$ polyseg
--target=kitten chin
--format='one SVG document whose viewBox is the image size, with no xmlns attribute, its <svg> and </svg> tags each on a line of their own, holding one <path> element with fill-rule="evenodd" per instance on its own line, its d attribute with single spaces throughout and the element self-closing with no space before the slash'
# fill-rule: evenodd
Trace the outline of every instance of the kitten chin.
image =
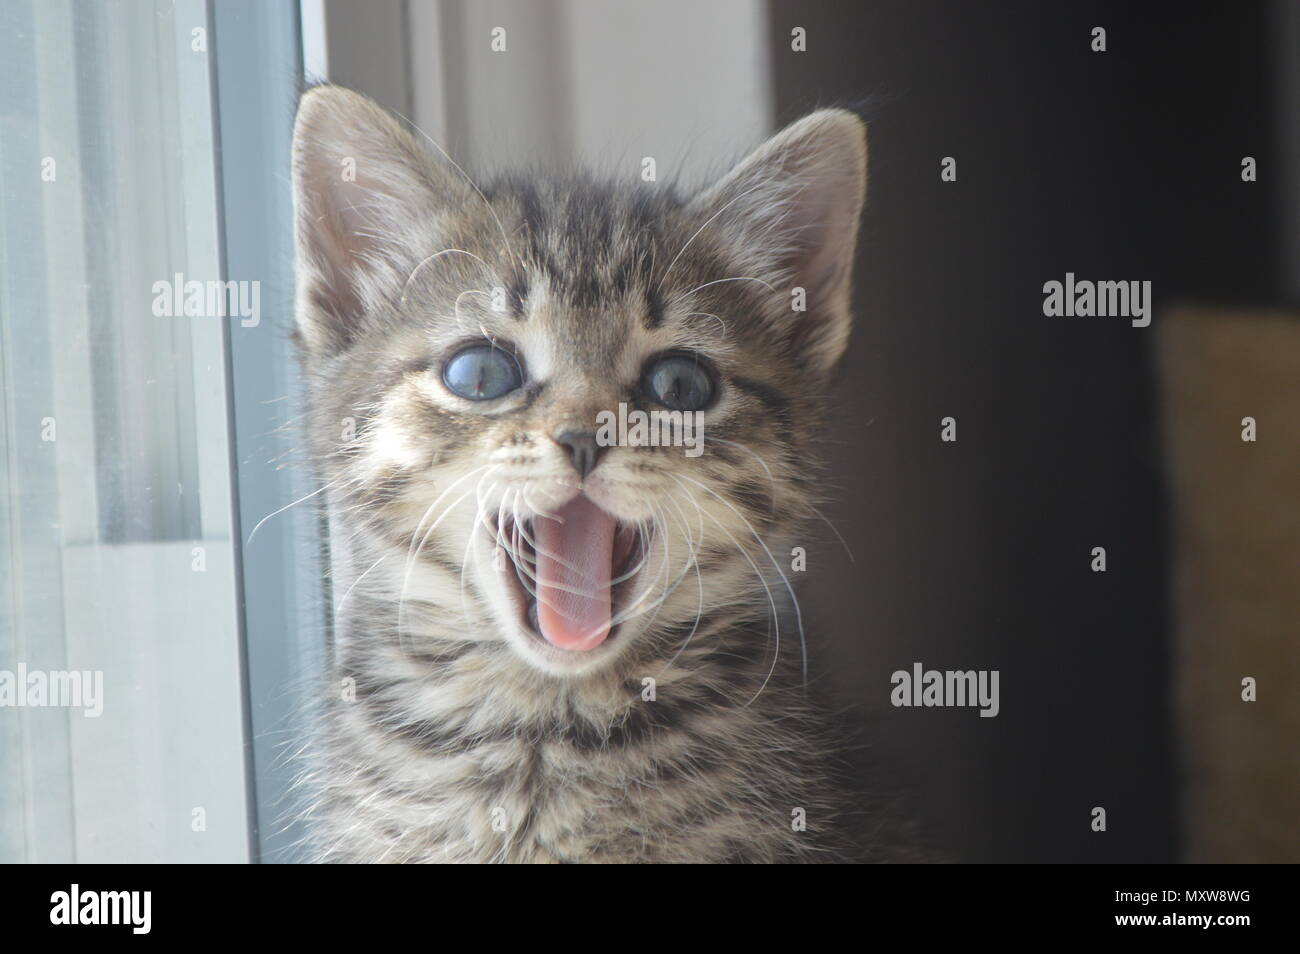
<svg viewBox="0 0 1300 954">
<path fill-rule="evenodd" d="M 297 259 L 297 339 L 308 387 L 308 440 L 339 542 L 334 682 L 355 690 L 328 694 L 306 782 L 318 793 L 311 819 L 322 861 L 812 861 L 914 857 L 906 827 L 888 821 L 880 799 L 846 793 L 829 724 L 805 698 L 802 624 L 782 560 L 812 513 L 818 485 L 812 443 L 829 375 L 848 341 L 851 262 L 865 189 L 865 130 L 857 117 L 839 110 L 821 110 L 786 128 L 697 195 L 591 178 L 509 178 L 478 184 L 426 154 L 397 120 L 360 95 L 328 85 L 308 91 L 299 107 L 294 144 Z M 695 443 L 601 440 L 596 426 L 607 414 L 698 415 Z"/>
</svg>

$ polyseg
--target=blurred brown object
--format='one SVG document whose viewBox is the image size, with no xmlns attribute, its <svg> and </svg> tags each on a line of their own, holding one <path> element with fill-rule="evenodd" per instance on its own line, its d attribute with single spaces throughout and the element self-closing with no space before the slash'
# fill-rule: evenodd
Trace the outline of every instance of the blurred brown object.
<svg viewBox="0 0 1300 954">
<path fill-rule="evenodd" d="M 1300 862 L 1300 314 L 1188 306 L 1158 319 L 1164 429 L 1172 503 L 1177 721 L 1182 754 L 1184 858 L 1193 862 Z M 1243 681 L 1248 676 L 1257 682 L 1257 702 L 1243 701 Z M 1256 441 L 1243 441 L 1243 417 L 1255 420 Z"/>
</svg>

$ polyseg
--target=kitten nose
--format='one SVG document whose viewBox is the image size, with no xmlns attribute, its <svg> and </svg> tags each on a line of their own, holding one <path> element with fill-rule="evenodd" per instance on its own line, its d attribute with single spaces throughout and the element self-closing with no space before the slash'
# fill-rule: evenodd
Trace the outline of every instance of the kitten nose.
<svg viewBox="0 0 1300 954">
<path fill-rule="evenodd" d="M 606 449 L 598 444 L 595 433 L 569 430 L 560 433 L 554 437 L 555 442 L 568 449 L 573 466 L 583 480 L 594 469 L 600 457 Z"/>
</svg>

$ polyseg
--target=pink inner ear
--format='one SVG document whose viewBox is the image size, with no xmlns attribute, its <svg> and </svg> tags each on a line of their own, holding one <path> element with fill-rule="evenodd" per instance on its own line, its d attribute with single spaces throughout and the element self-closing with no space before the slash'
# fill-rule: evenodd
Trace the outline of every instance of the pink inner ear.
<svg viewBox="0 0 1300 954">
<path fill-rule="evenodd" d="M 850 220 L 842 208 L 818 205 L 804 210 L 802 214 L 793 217 L 804 222 L 798 237 L 803 250 L 796 255 L 794 267 L 797 281 L 806 289 L 808 296 L 808 315 L 813 314 L 848 276 L 852 262 L 843 255 L 843 248 L 846 243 L 851 246 L 855 238 L 857 225 L 856 214 Z"/>
<path fill-rule="evenodd" d="M 828 370 L 838 358 L 848 338 L 851 271 L 866 180 L 865 130 L 859 118 L 843 110 L 822 110 L 803 119 L 774 136 L 692 204 L 696 212 L 705 219 L 713 215 L 722 238 L 733 246 L 737 259 L 762 277 L 765 268 L 787 296 L 793 287 L 802 287 L 806 294 L 806 312 L 783 311 L 786 337 L 822 370 Z"/>
<path fill-rule="evenodd" d="M 850 178 L 838 174 L 807 185 L 798 199 L 792 201 L 784 226 L 788 228 L 795 251 L 788 260 L 792 285 L 805 288 L 805 312 L 794 314 L 788 326 L 787 338 L 796 351 L 820 364 L 833 363 L 847 335 L 847 325 L 850 321 L 847 306 L 858 220 L 857 189 Z"/>
<path fill-rule="evenodd" d="M 352 207 L 365 194 L 353 184 L 342 180 L 341 167 L 325 146 L 319 145 L 320 153 L 302 162 L 298 170 L 299 209 L 297 227 L 300 253 L 315 267 L 316 276 L 307 289 L 308 299 L 318 313 L 316 334 L 326 333 L 332 347 L 345 344 L 363 311 L 357 287 L 358 270 L 364 267 L 365 243 L 358 234 L 363 220 Z"/>
<path fill-rule="evenodd" d="M 398 119 L 364 96 L 338 87 L 318 87 L 306 93 L 299 107 L 294 136 L 294 175 L 297 242 L 300 265 L 305 266 L 302 302 L 311 306 L 300 313 L 300 336 L 311 346 L 327 347 L 351 337 L 372 296 L 385 295 L 395 282 L 398 286 L 416 262 L 407 260 L 417 249 L 438 241 L 433 225 L 442 211 L 465 202 L 467 188 L 457 174 L 438 165 Z"/>
</svg>

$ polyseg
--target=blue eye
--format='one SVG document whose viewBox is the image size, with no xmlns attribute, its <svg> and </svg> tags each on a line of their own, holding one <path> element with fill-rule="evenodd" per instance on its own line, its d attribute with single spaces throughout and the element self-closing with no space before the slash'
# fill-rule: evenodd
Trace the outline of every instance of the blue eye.
<svg viewBox="0 0 1300 954">
<path fill-rule="evenodd" d="M 518 363 L 512 354 L 500 348 L 485 344 L 468 347 L 453 355 L 444 365 L 442 374 L 445 385 L 454 393 L 469 400 L 481 401 L 499 398 L 522 386 L 522 374 Z"/>
<path fill-rule="evenodd" d="M 715 392 L 714 376 L 708 367 L 695 356 L 683 354 L 669 354 L 659 358 L 651 364 L 646 373 L 644 384 L 645 390 L 657 401 L 672 410 L 691 411 L 699 410 L 711 403 Z"/>
</svg>

